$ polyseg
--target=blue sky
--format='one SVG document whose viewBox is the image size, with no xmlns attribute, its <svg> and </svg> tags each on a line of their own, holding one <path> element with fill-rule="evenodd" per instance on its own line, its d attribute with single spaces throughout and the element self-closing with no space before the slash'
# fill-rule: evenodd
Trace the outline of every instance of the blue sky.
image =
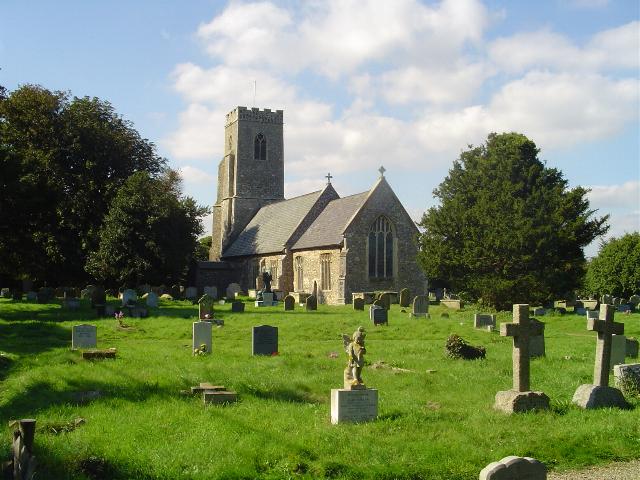
<svg viewBox="0 0 640 480">
<path fill-rule="evenodd" d="M 290 197 L 321 188 L 329 170 L 338 193 L 347 195 L 368 189 L 374 183 L 380 164 L 385 166 L 389 181 L 414 219 L 435 202 L 430 192 L 445 177 L 452 162 L 468 144 L 480 144 L 490 131 L 520 131 L 536 142 L 547 165 L 561 169 L 571 185 L 589 186 L 591 206 L 611 215 L 611 236 L 640 229 L 640 45 L 639 2 L 628 0 L 549 0 L 541 2 L 456 0 L 438 2 L 365 0 L 241 2 L 144 0 L 99 2 L 69 1 L 62 2 L 5 0 L 0 16 L 0 84 L 12 89 L 27 82 L 108 100 L 182 172 L 186 192 L 203 204 L 211 205 L 215 197 L 217 165 L 221 157 L 224 114 L 236 105 L 253 106 L 253 82 L 257 82 L 255 106 L 285 110 L 285 155 L 286 195 Z"/>
</svg>

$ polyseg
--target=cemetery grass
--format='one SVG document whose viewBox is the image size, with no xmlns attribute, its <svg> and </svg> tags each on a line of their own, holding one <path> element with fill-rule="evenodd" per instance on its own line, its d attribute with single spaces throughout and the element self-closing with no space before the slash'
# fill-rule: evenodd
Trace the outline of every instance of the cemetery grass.
<svg viewBox="0 0 640 480">
<path fill-rule="evenodd" d="M 295 478 L 378 479 L 475 479 L 484 465 L 508 455 L 533 456 L 558 471 L 589 465 L 640 458 L 640 398 L 629 398 L 634 409 L 583 411 L 570 403 L 577 385 L 592 382 L 596 335 L 586 330 L 586 318 L 571 314 L 540 317 L 546 324 L 546 358 L 532 360 L 531 389 L 544 391 L 551 399 L 552 411 L 509 416 L 491 409 L 496 391 L 512 388 L 511 338 L 473 329 L 473 306 L 440 319 L 445 307 L 431 306 L 431 319 L 411 319 L 393 304 L 387 326 L 373 328 L 366 312 L 352 310 L 350 306 L 332 307 L 320 305 L 317 312 L 283 312 L 281 306 L 257 310 L 248 302 L 245 313 L 231 314 L 230 305 L 216 306 L 216 318 L 224 318 L 225 326 L 213 330 L 213 354 L 202 357 L 191 356 L 191 327 L 198 309 L 189 302 L 165 302 L 147 319 L 123 319 L 132 328 L 119 330 L 115 319 L 97 319 L 84 300 L 81 311 L 67 312 L 57 303 L 39 305 L 2 299 L 0 303 L 0 419 L 5 427 L 10 419 L 37 418 L 36 453 L 39 465 L 37 478 L 66 479 L 270 479 Z M 339 333 L 352 333 L 360 324 L 367 328 L 367 365 L 363 375 L 367 386 L 379 389 L 379 420 L 363 424 L 329 424 L 330 389 L 341 387 L 345 358 Z M 98 326 L 98 348 L 117 347 L 116 360 L 86 361 L 70 347 L 72 325 L 85 322 Z M 179 394 L 200 382 L 211 382 L 239 392 L 239 403 L 226 406 L 203 406 L 201 397 Z M 251 327 L 262 323 L 279 327 L 279 355 L 268 357 L 251 357 Z M 457 333 L 472 344 L 486 346 L 487 360 L 465 361 L 445 358 L 443 347 L 449 333 Z M 640 337 L 640 314 L 616 315 L 616 321 L 624 322 L 627 336 Z M 10 458 L 10 429 L 3 428 L 0 457 Z M 500 313 L 497 321 L 510 321 L 510 314 Z"/>
</svg>

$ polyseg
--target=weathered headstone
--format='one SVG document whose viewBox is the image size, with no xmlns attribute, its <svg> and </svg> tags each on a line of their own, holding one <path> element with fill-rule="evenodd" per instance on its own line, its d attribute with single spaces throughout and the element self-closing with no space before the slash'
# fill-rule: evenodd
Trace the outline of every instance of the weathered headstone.
<svg viewBox="0 0 640 480">
<path fill-rule="evenodd" d="M 626 340 L 627 340 L 625 335 L 618 335 L 614 334 L 611 338 L 611 352 L 610 369 L 613 369 L 614 365 L 621 364 L 625 364 L 626 350 Z"/>
<path fill-rule="evenodd" d="M 260 300 L 256 300 L 254 303 L 256 307 L 262 307 L 273 306 L 277 304 L 277 301 L 274 300 L 274 293 L 272 292 L 266 292 L 262 293 L 262 299 Z"/>
<path fill-rule="evenodd" d="M 237 293 L 241 291 L 241 288 L 239 284 L 235 283 L 230 283 L 232 284 L 229 284 L 226 290 L 226 298 L 229 299 L 235 299 Z"/>
<path fill-rule="evenodd" d="M 231 312 L 236 313 L 241 313 L 245 311 L 245 305 L 243 302 L 239 301 L 233 301 L 231 304 Z"/>
<path fill-rule="evenodd" d="M 366 388 L 350 390 L 344 389 L 331 389 L 331 423 L 336 424 L 346 422 L 352 422 L 356 423 L 369 421 L 377 419 L 378 413 L 378 393 L 377 389 Z"/>
<path fill-rule="evenodd" d="M 388 324 L 388 311 L 384 307 L 376 305 L 371 305 L 369 311 L 370 315 L 370 319 L 374 325 Z"/>
<path fill-rule="evenodd" d="M 379 296 L 378 301 L 378 305 L 382 306 L 386 311 L 390 310 L 391 300 L 391 294 L 387 292 L 384 292 Z"/>
<path fill-rule="evenodd" d="M 217 288 L 214 286 L 205 286 L 203 289 L 203 293 L 208 295 L 214 299 L 218 299 L 218 295 Z"/>
<path fill-rule="evenodd" d="M 412 304 L 412 310 L 410 316 L 413 317 L 428 317 L 429 315 L 428 311 L 429 307 L 429 300 L 427 296 L 423 295 L 419 295 L 414 298 Z"/>
<path fill-rule="evenodd" d="M 624 324 L 614 322 L 614 306 L 607 304 L 601 304 L 599 319 L 588 319 L 587 326 L 588 330 L 597 332 L 596 354 L 593 384 L 583 384 L 578 387 L 571 401 L 579 406 L 586 409 L 605 407 L 617 407 L 624 408 L 628 406 L 620 390 L 609 386 L 609 377 L 613 334 L 624 334 Z"/>
<path fill-rule="evenodd" d="M 533 310 L 533 315 L 536 316 L 543 316 L 546 314 L 546 310 L 544 308 L 538 307 Z"/>
<path fill-rule="evenodd" d="M 547 480 L 547 469 L 545 464 L 533 458 L 527 457 L 508 456 L 497 462 L 494 462 L 486 466 L 480 473 L 479 480 Z"/>
<path fill-rule="evenodd" d="M 147 294 L 146 301 L 146 305 L 151 308 L 157 308 L 159 305 L 159 298 L 157 294 L 152 291 Z"/>
<path fill-rule="evenodd" d="M 587 319 L 598 319 L 599 315 L 599 311 L 595 310 L 587 310 L 586 313 Z"/>
<path fill-rule="evenodd" d="M 596 309 L 598 305 L 598 301 L 596 300 L 582 300 L 583 307 L 586 309 L 593 310 L 595 310 Z"/>
<path fill-rule="evenodd" d="M 441 305 L 445 306 L 454 310 L 459 310 L 463 307 L 463 302 L 459 299 L 443 299 L 439 301 Z"/>
<path fill-rule="evenodd" d="M 638 358 L 639 350 L 639 342 L 637 339 L 633 338 L 627 338 L 626 341 L 626 357 L 633 358 Z"/>
<path fill-rule="evenodd" d="M 626 393 L 631 394 L 640 394 L 640 364 L 636 363 L 637 364 L 623 364 L 614 366 L 614 375 L 616 387 Z"/>
<path fill-rule="evenodd" d="M 292 295 L 287 295 L 284 299 L 283 304 L 284 302 L 284 310 L 287 311 L 291 311 L 295 309 L 295 299 Z"/>
<path fill-rule="evenodd" d="M 474 314 L 474 328 L 486 328 L 487 326 L 491 326 L 496 327 L 496 315 L 490 314 Z"/>
<path fill-rule="evenodd" d="M 637 308 L 640 303 L 640 295 L 636 294 L 634 295 L 633 295 L 629 298 L 627 303 L 634 306 L 634 309 Z"/>
<path fill-rule="evenodd" d="M 97 327 L 93 325 L 81 324 L 83 325 L 74 325 L 72 328 L 72 349 L 85 349 L 96 348 L 97 344 Z"/>
<path fill-rule="evenodd" d="M 612 304 L 613 302 L 613 297 L 612 295 L 604 294 L 606 295 L 602 295 L 600 301 L 601 304 Z"/>
<path fill-rule="evenodd" d="M 190 300 L 194 300 L 197 298 L 197 294 L 198 292 L 196 287 L 190 286 L 192 287 L 187 287 L 185 291 L 185 298 Z"/>
<path fill-rule="evenodd" d="M 399 295 L 399 303 L 401 307 L 405 308 L 410 306 L 411 300 L 410 292 L 408 288 L 404 288 L 400 290 Z"/>
<path fill-rule="evenodd" d="M 310 296 L 306 298 L 305 305 L 306 311 L 313 311 L 317 310 L 317 297 L 314 295 L 310 295 Z"/>
<path fill-rule="evenodd" d="M 63 306 L 65 309 L 72 310 L 77 310 L 81 307 L 81 303 L 80 299 L 74 298 L 68 298 L 63 300 Z"/>
<path fill-rule="evenodd" d="M 279 328 L 267 325 L 253 326 L 252 333 L 252 355 L 273 355 L 278 353 L 278 329 Z"/>
<path fill-rule="evenodd" d="M 356 310 L 364 310 L 365 301 L 364 298 L 353 298 L 353 309 Z"/>
<path fill-rule="evenodd" d="M 530 338 L 541 333 L 539 323 L 529 321 L 529 304 L 514 304 L 513 309 L 513 323 L 501 323 L 500 336 L 513 336 L 513 352 L 512 356 L 513 368 L 513 386 L 511 390 L 497 392 L 494 407 L 507 413 L 514 413 L 532 410 L 544 410 L 549 409 L 549 397 L 541 391 L 530 391 Z"/>
<path fill-rule="evenodd" d="M 534 318 L 531 318 L 530 321 L 534 330 L 540 334 L 530 336 L 529 349 L 529 353 L 531 358 L 541 357 L 545 356 L 545 335 L 544 337 L 545 324 L 541 322 Z"/>
<path fill-rule="evenodd" d="M 199 320 L 208 319 L 212 319 L 214 312 L 214 305 L 215 301 L 212 297 L 205 293 L 198 301 L 199 311 Z"/>
<path fill-rule="evenodd" d="M 135 290 L 131 289 L 125 289 L 122 293 L 122 305 L 124 306 L 135 303 L 137 300 L 137 294 Z"/>
<path fill-rule="evenodd" d="M 207 321 L 200 321 L 198 322 L 193 322 L 192 337 L 192 351 L 193 355 L 200 353 L 204 353 L 208 354 L 212 353 L 212 323 Z"/>
</svg>

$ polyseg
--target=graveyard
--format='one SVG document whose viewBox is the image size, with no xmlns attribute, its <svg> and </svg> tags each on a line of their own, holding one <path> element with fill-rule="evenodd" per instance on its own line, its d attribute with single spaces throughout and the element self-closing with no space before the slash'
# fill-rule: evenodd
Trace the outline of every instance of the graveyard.
<svg viewBox="0 0 640 480">
<path fill-rule="evenodd" d="M 391 303 L 386 323 L 374 326 L 368 311 L 351 307 L 319 305 L 315 311 L 296 304 L 288 311 L 282 305 L 259 307 L 245 297 L 244 310 L 214 302 L 210 332 L 211 344 L 202 355 L 193 353 L 199 310 L 192 302 L 160 299 L 158 308 L 150 308 L 146 318 L 99 318 L 84 298 L 77 310 L 63 309 L 61 299 L 42 304 L 3 298 L 0 302 L 0 422 L 32 417 L 37 421 L 35 447 L 39 478 L 72 479 L 275 478 L 404 479 L 414 478 L 458 480 L 474 478 L 488 464 L 508 455 L 531 456 L 556 471 L 637 458 L 640 451 L 640 396 L 626 393 L 627 408 L 582 409 L 571 400 L 578 386 L 593 383 L 597 331 L 587 329 L 587 315 L 552 310 L 535 318 L 544 323 L 545 355 L 531 358 L 527 389 L 544 392 L 549 398 L 548 410 L 509 414 L 494 408 L 496 393 L 510 389 L 515 379 L 512 360 L 514 337 L 500 334 L 500 324 L 511 335 L 516 329 L 511 311 L 495 313 L 496 328 L 474 328 L 475 305 L 453 309 L 434 304 L 429 307 L 429 318 L 410 315 L 411 309 Z M 366 331 L 366 363 L 362 375 L 365 385 L 378 391 L 378 417 L 368 423 L 330 423 L 330 390 L 341 388 L 346 360 L 341 334 L 351 335 L 361 325 Z M 452 333 L 486 350 L 485 359 L 457 360 L 445 355 L 445 342 Z M 94 325 L 94 333 L 77 330 L 74 341 L 94 341 L 98 350 L 114 349 L 114 358 L 84 359 L 80 350 L 72 350 L 72 330 L 75 325 Z M 227 396 L 235 392 L 233 403 L 207 404 L 190 390 L 203 383 L 224 387 Z M 640 337 L 640 313 L 615 313 L 614 322 L 623 324 L 626 337 Z M 2 458 L 10 458 L 9 429 L 0 444 Z M 257 343 L 252 338 L 265 329 L 270 337 Z M 110 297 L 107 304 L 119 311 L 120 300 Z M 609 384 L 614 386 L 613 370 L 609 371 Z M 637 359 L 626 357 L 626 363 L 637 363 Z"/>
</svg>

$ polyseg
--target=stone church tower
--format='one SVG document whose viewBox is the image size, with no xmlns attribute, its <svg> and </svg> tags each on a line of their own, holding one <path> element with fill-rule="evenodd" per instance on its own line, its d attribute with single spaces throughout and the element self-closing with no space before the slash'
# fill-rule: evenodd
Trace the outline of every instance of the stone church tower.
<svg viewBox="0 0 640 480">
<path fill-rule="evenodd" d="M 212 245 L 209 256 L 210 260 L 219 260 L 223 252 L 240 234 L 261 207 L 284 198 L 283 111 L 257 108 L 248 109 L 240 106 L 226 115 L 224 135 L 224 156 L 218 167 L 218 178 L 217 199 L 213 209 Z"/>
</svg>

